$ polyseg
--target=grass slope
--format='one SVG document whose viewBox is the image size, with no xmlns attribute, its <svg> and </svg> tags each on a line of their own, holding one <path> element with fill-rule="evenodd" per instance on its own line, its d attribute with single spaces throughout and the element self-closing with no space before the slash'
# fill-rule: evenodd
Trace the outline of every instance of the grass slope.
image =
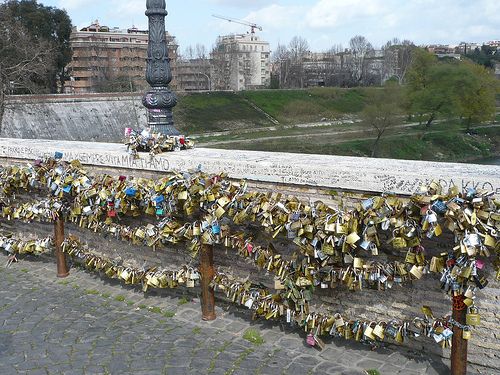
<svg viewBox="0 0 500 375">
<path fill-rule="evenodd" d="M 358 113 L 363 109 L 365 101 L 366 92 L 373 89 L 371 88 L 341 89 L 342 88 L 313 88 L 302 90 L 272 90 L 250 91 L 238 93 L 251 101 L 283 124 L 294 124 L 302 122 L 314 122 L 319 121 L 323 118 L 335 118 L 345 114 Z"/>
<path fill-rule="evenodd" d="M 239 94 L 228 92 L 212 92 L 208 93 L 194 93 L 180 96 L 178 105 L 174 109 L 175 121 L 181 131 L 189 134 L 240 129 L 273 125 L 263 114 L 257 111 Z"/>
</svg>

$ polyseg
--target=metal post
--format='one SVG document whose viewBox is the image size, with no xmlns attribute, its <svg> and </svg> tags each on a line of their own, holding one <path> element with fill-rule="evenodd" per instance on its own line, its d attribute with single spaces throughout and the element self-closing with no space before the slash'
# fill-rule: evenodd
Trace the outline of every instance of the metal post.
<svg viewBox="0 0 500 375">
<path fill-rule="evenodd" d="M 215 296 L 214 289 L 210 285 L 215 273 L 214 267 L 213 256 L 213 245 L 202 245 L 201 253 L 200 268 L 201 278 L 202 300 L 202 319 L 206 321 L 216 320 L 215 309 Z"/>
<path fill-rule="evenodd" d="M 64 278 L 68 276 L 69 272 L 66 260 L 66 257 L 62 250 L 62 244 L 64 240 L 64 222 L 62 218 L 58 217 L 54 223 L 55 245 L 55 251 L 57 267 L 57 277 Z"/>
<path fill-rule="evenodd" d="M 148 110 L 148 125 L 155 131 L 167 135 L 180 135 L 179 131 L 174 127 L 174 123 L 172 109 L 177 103 L 177 96 L 167 87 L 172 79 L 172 74 L 168 54 L 168 50 L 165 27 L 165 18 L 168 13 L 166 10 L 166 0 L 147 0 L 146 5 L 147 9 L 146 14 L 149 20 L 149 29 L 148 52 L 146 74 L 146 80 L 151 86 L 151 90 L 146 93 L 143 98 L 143 104 Z"/>
<path fill-rule="evenodd" d="M 467 371 L 467 352 L 468 340 L 463 339 L 462 334 L 462 329 L 454 324 L 453 331 L 451 353 L 451 375 L 466 375 Z M 464 297 L 461 295 L 453 297 L 453 302 L 452 319 L 464 326 L 466 322 L 466 305 L 463 303 Z"/>
</svg>

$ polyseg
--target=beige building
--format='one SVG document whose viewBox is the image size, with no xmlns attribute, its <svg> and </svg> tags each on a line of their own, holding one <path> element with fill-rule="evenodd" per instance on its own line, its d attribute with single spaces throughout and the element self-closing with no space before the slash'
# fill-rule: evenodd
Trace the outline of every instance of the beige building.
<svg viewBox="0 0 500 375">
<path fill-rule="evenodd" d="M 67 68 L 70 80 L 65 82 L 65 92 L 70 93 L 85 93 L 103 91 L 116 91 L 141 90 L 148 87 L 145 76 L 148 40 L 148 31 L 138 29 L 134 27 L 124 30 L 100 25 L 97 20 L 93 24 L 80 30 L 74 29 L 70 37 L 70 42 L 73 53 L 72 60 Z M 167 33 L 167 39 L 173 74 L 175 77 L 175 66 L 177 59 L 177 52 L 178 46 L 174 37 Z"/>
<path fill-rule="evenodd" d="M 210 90 L 212 89 L 211 71 L 210 61 L 205 58 L 198 58 L 194 59 L 177 60 L 177 61 L 175 73 L 176 73 L 175 80 L 177 90 L 189 91 Z"/>
<path fill-rule="evenodd" d="M 262 40 L 254 33 L 236 34 L 219 37 L 215 47 L 211 54 L 212 76 L 212 85 L 214 89 L 223 90 L 233 90 L 238 91 L 252 89 L 267 88 L 270 84 L 270 46 L 268 42 Z"/>
</svg>

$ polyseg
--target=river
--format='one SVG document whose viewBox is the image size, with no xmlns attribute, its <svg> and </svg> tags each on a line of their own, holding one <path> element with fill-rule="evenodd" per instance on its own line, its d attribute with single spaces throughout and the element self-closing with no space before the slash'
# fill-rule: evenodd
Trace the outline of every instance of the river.
<svg viewBox="0 0 500 375">
<path fill-rule="evenodd" d="M 470 162 L 476 164 L 497 165 L 500 165 L 500 156 L 495 156 L 497 157 L 493 157 L 482 159 L 476 161 Z"/>
</svg>

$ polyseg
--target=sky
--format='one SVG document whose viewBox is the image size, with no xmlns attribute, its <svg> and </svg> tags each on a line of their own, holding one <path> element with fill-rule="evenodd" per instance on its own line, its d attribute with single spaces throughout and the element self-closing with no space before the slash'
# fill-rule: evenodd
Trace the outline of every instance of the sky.
<svg viewBox="0 0 500 375">
<path fill-rule="evenodd" d="M 254 22 L 264 29 L 257 34 L 271 43 L 271 49 L 275 49 L 278 43 L 287 44 L 295 35 L 307 38 L 311 51 L 324 51 L 338 44 L 347 47 L 351 37 L 362 34 L 377 48 L 392 38 L 409 39 L 418 45 L 433 44 L 457 44 L 461 42 L 484 42 L 500 39 L 500 0 L 494 0 L 167 0 L 168 15 L 166 20 L 167 30 L 176 37 L 182 53 L 188 45 L 204 44 L 210 50 L 218 36 L 230 33 L 246 33 L 249 27 L 214 18 L 213 14 Z M 101 25 L 124 28 L 134 25 L 140 28 L 147 28 L 147 18 L 144 14 L 147 0 L 38 0 L 45 5 L 66 9 L 74 24 L 80 28 L 87 26 L 94 20 L 98 19 Z"/>
</svg>

